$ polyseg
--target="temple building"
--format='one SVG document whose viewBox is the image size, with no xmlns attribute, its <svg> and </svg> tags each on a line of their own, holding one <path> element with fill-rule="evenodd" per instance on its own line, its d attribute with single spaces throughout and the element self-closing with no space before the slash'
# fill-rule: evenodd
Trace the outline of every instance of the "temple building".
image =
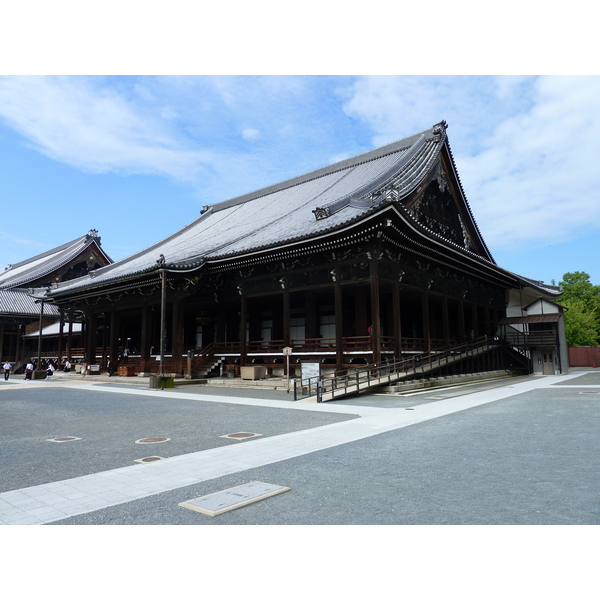
<svg viewBox="0 0 600 600">
<path fill-rule="evenodd" d="M 56 305 L 41 301 L 44 289 L 58 282 L 72 280 L 80 277 L 89 271 L 113 263 L 101 247 L 100 238 L 96 230 L 90 230 L 87 234 L 67 243 L 16 264 L 8 265 L 0 277 L 0 344 L 1 360 L 14 363 L 14 369 L 18 370 L 21 362 L 37 356 L 42 349 L 44 354 L 57 360 L 59 352 L 59 329 L 60 313 Z M 66 325 L 71 334 L 79 332 L 81 325 Z M 42 340 L 38 338 L 42 329 Z M 40 341 L 44 342 L 40 349 Z"/>
<path fill-rule="evenodd" d="M 289 356 L 292 375 L 306 362 L 318 363 L 322 374 L 369 365 L 379 365 L 417 354 L 430 356 L 478 340 L 490 340 L 476 359 L 452 362 L 452 370 L 519 367 L 534 373 L 532 348 L 525 343 L 525 334 L 541 325 L 531 314 L 552 306 L 555 316 L 540 322 L 552 333 L 544 339 L 546 360 L 551 353 L 555 372 L 565 372 L 568 366 L 561 307 L 555 302 L 562 290 L 513 274 L 497 265 L 483 239 L 467 201 L 448 141 L 445 121 L 429 129 L 383 147 L 251 193 L 205 207 L 198 218 L 179 231 L 131 257 L 95 269 L 76 279 L 56 281 L 44 294 L 45 301 L 83 324 L 87 361 L 100 363 L 126 353 L 137 374 L 162 372 L 197 377 L 227 373 L 238 376 L 238 366 L 261 365 L 268 374 L 284 374 Z M 518 346 L 502 343 L 500 332 L 521 336 Z M 194 353 L 189 374 L 187 352 Z"/>
</svg>

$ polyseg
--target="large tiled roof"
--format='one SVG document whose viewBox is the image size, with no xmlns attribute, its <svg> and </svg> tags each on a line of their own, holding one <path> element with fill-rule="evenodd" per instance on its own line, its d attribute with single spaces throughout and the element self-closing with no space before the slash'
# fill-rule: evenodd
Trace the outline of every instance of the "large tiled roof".
<svg viewBox="0 0 600 600">
<path fill-rule="evenodd" d="M 16 264 L 10 265 L 0 275 L 0 289 L 7 289 L 21 287 L 27 287 L 30 283 L 38 280 L 61 268 L 75 258 L 91 245 L 99 241 L 96 230 L 91 230 L 88 234 L 55 248 Z M 109 262 L 109 258 L 104 255 Z"/>
<path fill-rule="evenodd" d="M 416 189 L 437 158 L 446 139 L 445 122 L 422 132 L 380 148 L 263 189 L 206 207 L 201 216 L 184 228 L 154 245 L 124 260 L 96 270 L 87 276 L 58 284 L 58 293 L 129 278 L 155 270 L 161 263 L 170 268 L 193 269 L 208 261 L 231 256 L 238 256 L 260 249 L 320 235 L 338 228 L 373 210 L 374 205 L 368 194 L 393 180 L 402 197 Z"/>
</svg>

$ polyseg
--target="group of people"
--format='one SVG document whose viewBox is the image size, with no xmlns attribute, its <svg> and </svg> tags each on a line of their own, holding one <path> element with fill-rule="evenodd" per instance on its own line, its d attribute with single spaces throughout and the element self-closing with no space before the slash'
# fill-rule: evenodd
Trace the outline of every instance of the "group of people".
<svg viewBox="0 0 600 600">
<path fill-rule="evenodd" d="M 49 360 L 42 359 L 40 371 L 46 371 L 46 378 L 51 378 L 58 367 L 54 363 L 51 359 Z M 24 368 L 25 380 L 31 380 L 33 372 L 37 370 L 37 362 L 29 358 Z M 12 363 L 7 360 L 3 365 L 5 381 L 8 381 L 13 367 Z M 115 370 L 115 366 L 110 358 L 107 359 L 107 371 L 109 376 L 112 376 Z M 66 360 L 63 367 L 63 371 L 67 374 L 71 372 L 72 366 L 70 361 Z M 81 374 L 85 377 L 87 370 L 87 365 L 84 361 L 81 366 Z M 128 355 L 128 351 L 126 348 L 122 356 L 123 363 L 127 363 Z"/>
<path fill-rule="evenodd" d="M 52 360 L 45 361 L 47 360 L 42 359 L 41 364 L 40 370 L 46 371 L 46 378 L 52 378 L 54 371 L 57 369 Z M 32 380 L 32 374 L 36 369 L 38 363 L 29 360 L 25 367 L 25 380 Z"/>
<path fill-rule="evenodd" d="M 46 372 L 46 378 L 52 378 L 57 368 L 52 360 L 47 361 L 43 359 L 40 364 L 41 364 L 40 370 Z M 31 380 L 33 372 L 37 370 L 37 362 L 30 359 L 26 363 L 24 371 L 24 380 Z M 8 360 L 3 364 L 4 376 L 4 380 L 8 382 L 13 367 L 12 363 Z M 67 360 L 64 366 L 64 372 L 67 373 L 71 370 L 71 363 Z"/>
</svg>

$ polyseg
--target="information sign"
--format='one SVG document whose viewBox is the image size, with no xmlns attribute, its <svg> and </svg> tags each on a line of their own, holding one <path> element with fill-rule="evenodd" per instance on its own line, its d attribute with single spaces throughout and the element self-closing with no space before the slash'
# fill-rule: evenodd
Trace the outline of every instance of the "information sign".
<svg viewBox="0 0 600 600">
<path fill-rule="evenodd" d="M 302 370 L 301 373 L 302 381 L 302 385 L 308 384 L 310 379 L 312 380 L 311 383 L 315 383 L 320 374 L 320 363 L 316 362 L 303 362 L 301 365 Z"/>
</svg>

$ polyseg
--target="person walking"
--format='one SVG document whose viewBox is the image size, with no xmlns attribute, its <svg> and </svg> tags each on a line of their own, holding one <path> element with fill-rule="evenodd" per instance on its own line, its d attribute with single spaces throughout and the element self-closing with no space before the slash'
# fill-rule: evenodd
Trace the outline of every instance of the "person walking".
<svg viewBox="0 0 600 600">
<path fill-rule="evenodd" d="M 30 361 L 26 363 L 25 372 L 25 380 L 31 380 L 32 378 L 32 373 L 34 369 L 34 366 L 30 359 Z"/>
<path fill-rule="evenodd" d="M 48 363 L 47 370 L 47 379 L 51 379 L 53 377 L 53 373 L 55 369 L 55 368 L 51 361 Z"/>
<path fill-rule="evenodd" d="M 9 376 L 11 368 L 11 363 L 7 361 L 6 361 L 3 366 L 4 370 L 4 380 L 7 381 L 9 380 Z"/>
<path fill-rule="evenodd" d="M 107 364 L 107 369 L 108 375 L 110 378 L 113 374 L 114 370 L 112 362 L 113 361 L 109 358 L 108 357 Z"/>
</svg>

